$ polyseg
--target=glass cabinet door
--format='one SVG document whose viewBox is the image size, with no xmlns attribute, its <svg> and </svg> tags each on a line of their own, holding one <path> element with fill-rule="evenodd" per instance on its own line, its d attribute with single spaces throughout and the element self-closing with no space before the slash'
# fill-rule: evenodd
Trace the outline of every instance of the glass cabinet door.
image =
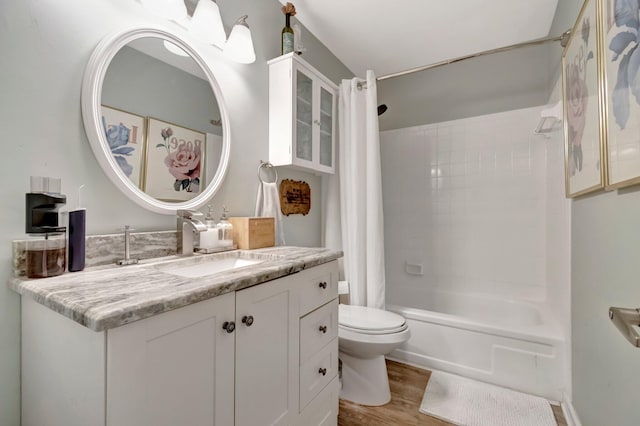
<svg viewBox="0 0 640 426">
<path fill-rule="evenodd" d="M 308 161 L 312 161 L 313 153 L 312 137 L 313 133 L 312 125 L 313 121 L 312 114 L 312 108 L 313 86 L 311 78 L 299 70 L 296 70 L 296 145 L 295 152 L 296 158 Z"/>
<path fill-rule="evenodd" d="M 333 93 L 322 87 L 320 89 L 320 128 L 319 151 L 319 161 L 321 165 L 331 167 L 333 162 L 332 142 L 333 132 Z"/>
</svg>

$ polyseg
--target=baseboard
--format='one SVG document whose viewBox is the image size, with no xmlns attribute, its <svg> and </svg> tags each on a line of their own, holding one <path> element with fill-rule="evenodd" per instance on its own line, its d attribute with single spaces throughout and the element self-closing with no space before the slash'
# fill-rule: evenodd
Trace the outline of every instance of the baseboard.
<svg viewBox="0 0 640 426">
<path fill-rule="evenodd" d="M 566 401 L 561 403 L 561 407 L 565 418 L 565 420 L 568 426 L 582 426 L 578 416 L 571 402 L 572 401 Z"/>
</svg>

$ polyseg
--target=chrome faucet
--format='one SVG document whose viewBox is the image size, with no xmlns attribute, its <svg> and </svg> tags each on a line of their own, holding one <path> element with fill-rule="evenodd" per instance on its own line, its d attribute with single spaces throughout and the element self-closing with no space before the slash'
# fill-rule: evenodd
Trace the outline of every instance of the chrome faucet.
<svg viewBox="0 0 640 426">
<path fill-rule="evenodd" d="M 207 226 L 197 218 L 204 216 L 200 212 L 188 210 L 177 210 L 177 254 L 189 256 L 194 254 L 194 231 L 199 233 L 208 230 Z"/>
<path fill-rule="evenodd" d="M 130 232 L 136 230 L 130 227 L 131 226 L 125 225 L 123 231 L 124 229 L 124 241 L 125 247 L 124 245 L 125 250 L 124 259 L 121 259 L 116 262 L 117 264 L 122 266 L 126 265 L 137 264 L 139 259 L 130 257 Z"/>
</svg>

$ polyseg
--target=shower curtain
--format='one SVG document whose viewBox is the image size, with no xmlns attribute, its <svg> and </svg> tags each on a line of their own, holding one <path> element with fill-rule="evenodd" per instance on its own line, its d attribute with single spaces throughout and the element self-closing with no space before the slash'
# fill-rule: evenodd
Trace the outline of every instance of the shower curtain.
<svg viewBox="0 0 640 426">
<path fill-rule="evenodd" d="M 384 309 L 385 300 L 384 231 L 382 199 L 380 153 L 377 108 L 377 96 L 376 79 L 373 71 L 367 71 L 366 88 L 358 89 L 358 79 L 344 80 L 340 86 L 339 103 L 339 132 L 338 169 L 335 175 L 329 177 L 325 183 L 327 188 L 325 219 L 325 246 L 332 248 L 341 248 L 344 252 L 344 276 L 350 286 L 350 304 Z"/>
</svg>

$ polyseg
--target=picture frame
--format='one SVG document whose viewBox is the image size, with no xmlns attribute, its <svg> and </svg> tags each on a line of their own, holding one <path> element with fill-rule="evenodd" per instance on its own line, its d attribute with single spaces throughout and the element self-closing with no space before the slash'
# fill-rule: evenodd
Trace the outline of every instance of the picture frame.
<svg viewBox="0 0 640 426">
<path fill-rule="evenodd" d="M 562 55 L 562 69 L 564 121 L 565 175 L 565 189 L 567 198 L 577 197 L 604 188 L 606 176 L 605 141 L 601 116 L 601 74 L 599 68 L 600 46 L 598 34 L 598 0 L 585 0 Z"/>
<path fill-rule="evenodd" d="M 155 198 L 166 201 L 188 201 L 201 193 L 205 188 L 205 147 L 206 137 L 205 133 L 194 130 L 172 123 L 149 117 L 147 121 L 147 147 L 145 159 L 144 190 L 147 194 Z"/>
<path fill-rule="evenodd" d="M 633 64 L 640 60 L 640 47 L 636 37 L 640 29 L 640 8 L 637 2 L 623 2 L 619 0 L 599 0 L 600 45 L 602 49 L 601 62 L 602 77 L 601 89 L 604 94 L 603 129 L 606 141 L 607 191 L 640 183 L 640 99 L 633 92 L 633 79 L 640 77 L 640 71 L 634 68 Z"/>
<path fill-rule="evenodd" d="M 104 134 L 113 156 L 123 174 L 129 178 L 138 188 L 142 188 L 142 181 L 144 165 L 143 163 L 146 139 L 145 135 L 146 129 L 146 118 L 136 114 L 116 108 L 104 105 L 101 105 L 101 121 Z"/>
</svg>

